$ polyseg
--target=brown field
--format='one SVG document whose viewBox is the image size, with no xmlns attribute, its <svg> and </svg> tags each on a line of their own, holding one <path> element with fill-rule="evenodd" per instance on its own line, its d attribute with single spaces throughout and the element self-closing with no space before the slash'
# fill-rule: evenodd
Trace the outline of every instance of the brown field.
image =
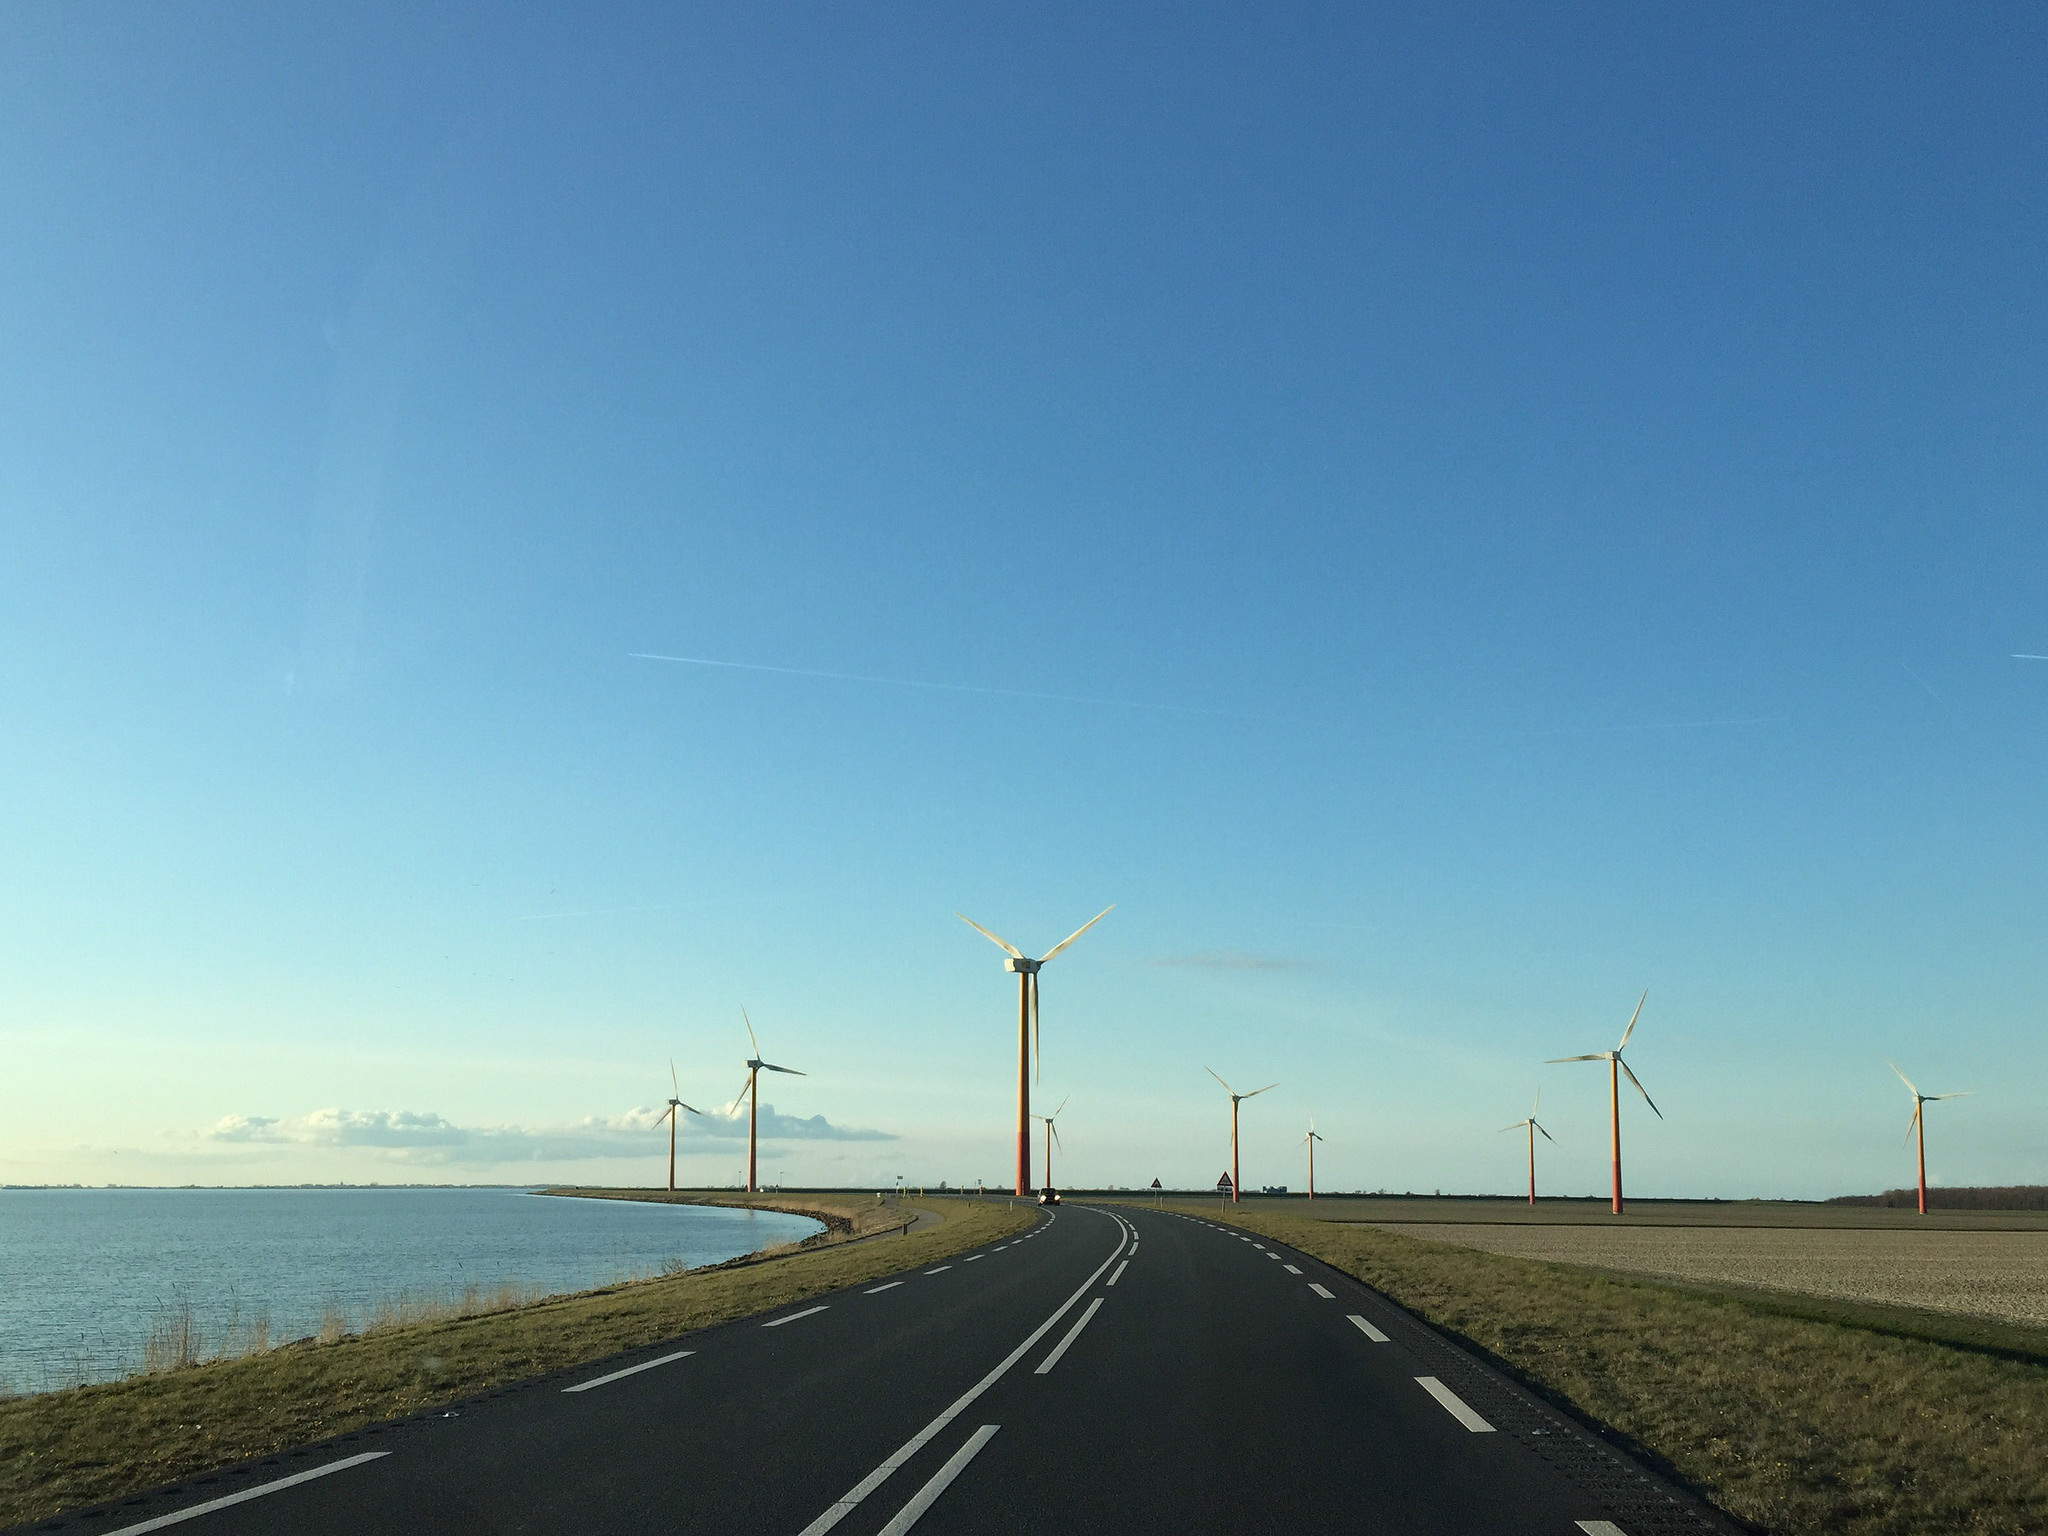
<svg viewBox="0 0 2048 1536">
<path fill-rule="evenodd" d="M 2034 1327 L 2048 1327 L 2048 1231 L 1883 1230 L 1800 1227 L 1531 1225 L 1410 1222 L 1380 1226 L 1403 1235 L 1522 1258 L 1562 1262 L 1691 1283 L 1756 1287 L 1879 1305 L 1913 1307 Z"/>
<path fill-rule="evenodd" d="M 1924 1218 L 1911 1209 L 1839 1206 L 1811 1202 L 1755 1200 L 1630 1200 L 1625 1216 L 1612 1217 L 1605 1199 L 1542 1199 L 1534 1206 L 1513 1197 L 1321 1196 L 1311 1203 L 1300 1197 L 1248 1197 L 1238 1209 L 1269 1209 L 1330 1222 L 1411 1223 L 1505 1223 L 1515 1225 L 1749 1227 L 2048 1232 L 2048 1211 L 1936 1209 Z"/>
</svg>

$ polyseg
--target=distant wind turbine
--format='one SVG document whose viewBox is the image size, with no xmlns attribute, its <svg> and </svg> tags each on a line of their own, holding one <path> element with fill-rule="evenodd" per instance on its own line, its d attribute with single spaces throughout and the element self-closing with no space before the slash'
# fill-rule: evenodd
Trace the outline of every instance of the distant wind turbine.
<svg viewBox="0 0 2048 1536">
<path fill-rule="evenodd" d="M 1526 1128 L 1528 1132 L 1528 1166 L 1529 1172 L 1528 1203 L 1533 1206 L 1536 1202 L 1536 1184 L 1534 1135 L 1539 1132 L 1554 1143 L 1554 1137 L 1534 1118 L 1540 1108 L 1540 1092 L 1539 1088 L 1532 1110 L 1531 1116 L 1521 1122 L 1502 1128 L 1502 1133 L 1516 1129 Z"/>
<path fill-rule="evenodd" d="M 1241 1180 L 1239 1166 L 1238 1105 L 1244 1100 L 1270 1090 L 1279 1085 L 1275 1083 L 1241 1095 L 1211 1069 L 1204 1069 L 1227 1090 L 1231 1101 L 1231 1175 L 1232 1191 L 1231 1198 L 1234 1204 L 1241 1198 Z"/>
<path fill-rule="evenodd" d="M 1315 1196 L 1314 1173 L 1314 1148 L 1317 1141 L 1324 1139 L 1314 1130 L 1313 1114 L 1311 1110 L 1308 1130 L 1303 1140 L 1307 1148 L 1308 1162 L 1308 1199 L 1313 1200 Z"/>
<path fill-rule="evenodd" d="M 1640 1082 L 1621 1057 L 1643 1008 L 1648 993 L 1645 989 L 1617 1047 L 1612 1051 L 1549 1060 L 1546 1064 L 1583 1061 L 1607 1061 L 1610 1067 L 1610 1117 L 1612 1181 L 1612 1212 L 1618 1215 L 1624 1213 L 1624 1205 L 1620 1140 L 1618 1083 L 1620 1074 L 1626 1074 L 1659 1119 L 1663 1117 Z"/>
<path fill-rule="evenodd" d="M 1914 1096 L 1914 1107 L 1906 1133 L 1909 1138 L 1917 1135 L 1918 1201 L 1918 1213 L 1924 1215 L 1927 1211 L 1927 1191 L 1925 1163 L 1923 1107 L 1925 1103 L 1970 1095 L 1971 1091 L 1931 1095 L 1922 1094 L 1912 1082 L 1892 1063 L 1887 1063 Z"/>
<path fill-rule="evenodd" d="M 672 1085 L 672 1095 L 668 1100 L 666 1109 L 656 1122 L 657 1126 L 666 1118 L 670 1124 L 670 1135 L 668 1173 L 668 1191 L 675 1192 L 676 1133 L 680 1110 L 700 1115 L 701 1111 L 680 1101 L 678 1080 L 673 1059 L 671 1063 Z"/>
<path fill-rule="evenodd" d="M 1029 1182 L 1030 1146 L 1030 1089 L 1038 1053 L 1038 970 L 1115 908 L 1113 903 L 1038 959 L 1026 958 L 1019 949 L 959 912 L 954 914 L 1009 955 L 1004 968 L 1020 977 L 1016 1138 L 1015 1195 L 1023 1196 L 1031 1193 Z"/>
<path fill-rule="evenodd" d="M 1063 1111 L 1069 1096 L 1063 1098 L 1059 1106 L 1049 1115 L 1033 1116 L 1043 1122 L 1047 1133 L 1045 1147 L 1045 1178 L 1041 1199 L 1048 1197 L 1057 1198 L 1052 1173 L 1052 1157 L 1054 1145 L 1057 1140 L 1056 1119 Z"/>
<path fill-rule="evenodd" d="M 757 1187 L 758 1071 L 763 1070 L 791 1075 L 808 1075 L 798 1070 L 769 1063 L 761 1059 L 757 1040 L 751 1027 L 751 1023 L 743 1007 L 742 1012 L 754 1055 L 746 1062 L 748 1075 L 742 1096 L 748 1100 L 749 1108 L 748 1147 L 746 1170 L 746 1192 L 753 1193 Z"/>
</svg>

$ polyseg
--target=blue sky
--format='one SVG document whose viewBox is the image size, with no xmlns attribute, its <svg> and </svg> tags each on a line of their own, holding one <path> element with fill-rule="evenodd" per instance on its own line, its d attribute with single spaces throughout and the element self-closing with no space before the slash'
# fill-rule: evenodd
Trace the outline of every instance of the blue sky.
<svg viewBox="0 0 2048 1536">
<path fill-rule="evenodd" d="M 1931 1170 L 1944 1182 L 2048 1181 L 2041 921 L 2048 675 L 2044 572 L 2048 24 L 2034 8 L 1220 7 L 354 8 L 28 6 L 0 17 L 0 535 L 0 1042 L 9 1063 L 0 1180 L 655 1179 L 669 1058 L 707 1108 L 739 1089 L 746 1006 L 783 1078 L 766 1169 L 796 1182 L 1005 1178 L 1014 1023 L 1012 981 L 955 908 L 1036 952 L 1113 900 L 1118 909 L 1045 973 L 1045 1093 L 1070 1094 L 1063 1179 L 1209 1183 L 1225 1161 L 1227 1105 L 1203 1071 L 1282 1086 L 1245 1109 L 1247 1179 L 1296 1184 L 1311 1111 L 1327 1187 L 1511 1190 L 1522 1173 L 1512 1122 L 1543 1085 L 1548 1189 L 1605 1188 L 1604 1082 L 1542 1058 L 1609 1047 L 1647 985 L 1632 1061 L 1668 1118 L 1626 1110 L 1630 1185 L 1641 1194 L 1829 1194 L 1905 1183 L 1903 1066 L 1926 1090 L 1978 1089 L 1934 1113 Z M 685 1178 L 733 1179 L 730 1128 L 692 1125 Z"/>
</svg>

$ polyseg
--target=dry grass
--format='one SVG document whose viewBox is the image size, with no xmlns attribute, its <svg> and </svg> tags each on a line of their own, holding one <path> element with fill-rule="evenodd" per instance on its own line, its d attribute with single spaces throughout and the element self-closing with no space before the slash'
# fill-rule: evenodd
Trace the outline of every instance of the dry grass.
<svg viewBox="0 0 2048 1536">
<path fill-rule="evenodd" d="M 1298 1197 L 1248 1197 L 1239 1209 L 1276 1209 L 1325 1221 L 1355 1221 L 1388 1224 L 1425 1223 L 1599 1226 L 1621 1228 L 1652 1226 L 1809 1228 L 2048 1232 L 2048 1211 L 1936 1209 L 1923 1218 L 1912 1210 L 1791 1201 L 1630 1200 L 1625 1216 L 1612 1216 L 1606 1199 L 1544 1198 L 1534 1206 L 1515 1198 L 1455 1196 L 1339 1196 L 1320 1196 L 1312 1204 Z"/>
<path fill-rule="evenodd" d="M 2048 1530 L 2048 1331 L 2005 1328 L 1989 1343 L 1939 1317 L 1747 1293 L 1703 1292 L 1571 1266 L 1426 1242 L 1372 1225 L 1326 1223 L 1254 1205 L 1224 1218 L 1316 1255 L 1362 1280 L 1436 1326 L 1479 1347 L 1524 1379 L 1631 1442 L 1722 1507 L 1765 1531 L 1842 1536 L 1909 1536 L 1929 1532 L 2016 1536 Z"/>
<path fill-rule="evenodd" d="M 1890 1306 L 1910 1306 L 2048 1329 L 2048 1232 L 1969 1232 L 1950 1230 L 1810 1230 L 1706 1228 L 1514 1227 L 1495 1225 L 1409 1224 L 1398 1228 L 1404 1235 L 1527 1258 L 1580 1264 L 1695 1283 L 1745 1285 Z"/>
<path fill-rule="evenodd" d="M 583 1363 L 909 1268 L 986 1243 L 1033 1222 L 1036 1210 L 1001 1203 L 932 1198 L 917 1204 L 943 1216 L 943 1224 L 912 1233 L 617 1286 L 479 1315 L 411 1319 L 397 1309 L 383 1325 L 323 1342 L 308 1341 L 228 1360 L 206 1360 L 116 1382 L 0 1402 L 0 1525 L 12 1525 L 440 1406 L 510 1382 Z M 205 1341 L 189 1338 L 165 1347 L 189 1358 L 203 1357 Z M 853 1211 L 835 1211 L 852 1228 Z"/>
</svg>

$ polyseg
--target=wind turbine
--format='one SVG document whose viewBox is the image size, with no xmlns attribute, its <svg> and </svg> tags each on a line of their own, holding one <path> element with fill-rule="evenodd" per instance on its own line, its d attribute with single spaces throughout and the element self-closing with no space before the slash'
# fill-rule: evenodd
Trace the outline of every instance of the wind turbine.
<svg viewBox="0 0 2048 1536">
<path fill-rule="evenodd" d="M 680 1100 L 679 1096 L 679 1081 L 676 1076 L 675 1065 L 671 1060 L 672 1095 L 667 1101 L 668 1107 L 657 1120 L 657 1127 L 663 1118 L 670 1121 L 670 1137 L 668 1175 L 668 1191 L 675 1192 L 676 1134 L 680 1110 L 701 1115 L 700 1111 Z"/>
<path fill-rule="evenodd" d="M 1502 1128 L 1502 1133 L 1525 1127 L 1528 1132 L 1529 1180 L 1528 1202 L 1533 1206 L 1536 1202 L 1536 1185 L 1534 1135 L 1539 1132 L 1554 1143 L 1554 1137 L 1534 1118 L 1540 1107 L 1540 1092 L 1539 1088 L 1532 1110 L 1531 1116 L 1521 1122 Z"/>
<path fill-rule="evenodd" d="M 1044 1123 L 1047 1134 L 1045 1149 L 1045 1180 L 1040 1199 L 1049 1197 L 1056 1201 L 1057 1197 L 1052 1175 L 1052 1156 L 1054 1144 L 1057 1140 L 1056 1119 L 1063 1110 L 1070 1095 L 1063 1098 L 1060 1104 L 1051 1115 L 1033 1116 Z"/>
<path fill-rule="evenodd" d="M 1238 1108 L 1241 1101 L 1265 1092 L 1279 1085 L 1275 1083 L 1241 1095 L 1210 1069 L 1204 1068 L 1225 1088 L 1231 1099 L 1231 1164 L 1232 1200 L 1234 1204 L 1241 1198 L 1241 1182 L 1239 1167 Z"/>
<path fill-rule="evenodd" d="M 1612 1185 L 1612 1212 L 1618 1215 L 1624 1212 L 1620 1141 L 1618 1080 L 1625 1073 L 1661 1121 L 1661 1112 L 1621 1057 L 1648 995 L 1645 989 L 1617 1047 L 1612 1051 L 1549 1060 L 1546 1064 L 1606 1060 L 1610 1067 L 1610 1098 Z"/>
<path fill-rule="evenodd" d="M 792 1075 L 808 1075 L 798 1070 L 769 1063 L 761 1059 L 757 1040 L 751 1027 L 751 1023 L 743 1007 L 742 1013 L 754 1054 L 746 1063 L 748 1076 L 743 1093 L 749 1103 L 748 1152 L 746 1170 L 746 1192 L 755 1192 L 757 1187 L 757 1171 L 758 1071 L 765 1070 Z"/>
<path fill-rule="evenodd" d="M 1308 1157 L 1308 1198 L 1312 1201 L 1315 1197 L 1314 1174 L 1314 1146 L 1317 1141 L 1324 1139 L 1314 1130 L 1313 1115 L 1311 1110 L 1308 1130 L 1303 1140 L 1307 1147 Z"/>
<path fill-rule="evenodd" d="M 1893 1063 L 1887 1063 L 1914 1096 L 1915 1104 L 1906 1133 L 1908 1137 L 1918 1135 L 1917 1161 L 1918 1165 L 1918 1213 L 1924 1215 L 1927 1211 L 1927 1199 L 1924 1142 L 1924 1122 L 1922 1107 L 1929 1102 L 1970 1095 L 1971 1091 L 1932 1095 L 1922 1094 Z"/>
<path fill-rule="evenodd" d="M 1114 909 L 1113 903 L 1038 959 L 1027 958 L 1017 948 L 959 912 L 954 914 L 1008 954 L 1005 969 L 1019 976 L 1018 1090 L 1015 1195 L 1029 1195 L 1030 1111 L 1030 1086 L 1037 1056 L 1038 1020 L 1038 973 L 1041 967 Z"/>
</svg>

